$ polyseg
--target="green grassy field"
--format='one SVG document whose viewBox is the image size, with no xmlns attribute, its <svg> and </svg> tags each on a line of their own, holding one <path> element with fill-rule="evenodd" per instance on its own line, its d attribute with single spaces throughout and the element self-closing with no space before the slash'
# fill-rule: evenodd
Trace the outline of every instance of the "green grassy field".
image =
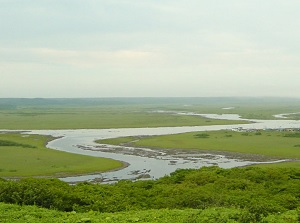
<svg viewBox="0 0 300 223">
<path fill-rule="evenodd" d="M 193 101 L 187 106 L 176 104 L 170 104 L 166 103 L 164 106 L 160 106 L 159 109 L 163 110 L 176 111 L 180 111 L 193 112 L 203 114 L 239 114 L 242 118 L 251 119 L 271 120 L 278 119 L 273 116 L 279 114 L 293 113 L 300 112 L 300 101 L 297 99 L 275 98 L 235 98 L 231 100 L 227 98 L 224 98 L 219 100 L 209 99 L 205 102 L 201 100 L 199 101 Z M 287 116 L 289 119 L 298 120 L 300 119 L 299 113 L 294 115 L 289 115 Z M 223 109 L 231 107 L 233 109 Z"/>
<path fill-rule="evenodd" d="M 209 132 L 195 132 L 180 134 L 157 136 L 153 136 L 144 138 L 132 137 L 128 137 L 113 139 L 98 140 L 97 143 L 114 144 L 116 145 L 133 141 L 131 145 L 135 146 L 157 148 L 167 148 L 171 149 L 175 148 L 180 149 L 193 149 L 215 151 L 221 151 L 242 153 L 249 154 L 256 154 L 276 157 L 296 159 L 300 158 L 300 138 L 299 133 L 291 133 L 274 131 L 269 131 L 251 132 L 247 133 L 243 132 L 225 131 L 213 131 Z M 295 137 L 284 137 L 289 135 L 292 136 L 296 134 Z"/>
<path fill-rule="evenodd" d="M 243 118 L 266 119 L 275 119 L 273 115 L 283 113 L 300 112 L 300 100 L 292 99 L 256 98 L 101 98 L 97 99 L 0 99 L 0 129 L 86 129 L 111 128 L 142 127 L 179 126 L 213 125 L 241 123 L 242 122 L 215 120 L 192 116 L 186 116 L 158 113 L 150 113 L 157 110 L 171 111 L 182 111 L 200 113 L 204 114 L 211 113 L 221 114 L 225 113 L 234 114 L 240 114 Z M 299 114 L 290 116 L 295 119 L 299 119 Z M 227 107 L 235 107 L 232 109 L 223 109 Z"/>
<path fill-rule="evenodd" d="M 0 177 L 18 177 L 41 176 L 64 176 L 87 173 L 101 172 L 122 167 L 123 165 L 121 162 L 109 159 L 86 156 L 68 153 L 49 149 L 45 147 L 46 142 L 52 139 L 51 137 L 38 135 L 23 135 L 15 133 L 16 134 L 0 134 Z"/>
<path fill-rule="evenodd" d="M 281 113 L 299 111 L 300 109 L 291 109 L 276 107 L 238 107 L 232 110 L 224 110 L 219 106 L 190 106 L 188 107 L 167 105 L 158 107 L 154 106 L 125 106 L 91 107 L 42 107 L 35 108 L 29 107 L 17 109 L 0 110 L 0 129 L 22 130 L 39 129 L 90 129 L 144 127 L 187 126 L 219 125 L 245 123 L 247 122 L 208 119 L 197 116 L 186 116 L 170 114 L 156 113 L 150 113 L 149 111 L 161 110 L 174 111 L 181 111 L 201 113 L 213 113 L 222 114 L 228 113 L 239 114 L 244 118 L 267 119 L 276 119 L 271 115 Z M 299 119 L 299 116 L 295 115 L 291 118 Z"/>
<path fill-rule="evenodd" d="M 176 115 L 152 113 L 149 113 L 145 111 L 138 111 L 128 110 L 125 108 L 119 107 L 117 108 L 111 108 L 101 109 L 91 108 L 85 109 L 79 108 L 67 109 L 63 111 L 56 110 L 54 111 L 43 111 L 28 109 L 30 110 L 0 112 L 0 129 L 22 130 L 39 129 L 94 129 L 117 128 L 155 127 L 172 126 L 190 126 L 217 125 L 241 123 L 245 123 L 247 122 L 236 121 L 216 120 L 208 119 L 201 117 Z"/>
<path fill-rule="evenodd" d="M 207 108 L 201 106 L 197 106 L 189 107 L 188 110 L 191 110 L 200 113 L 206 113 L 229 114 L 238 114 L 243 118 L 249 119 L 270 120 L 274 120 L 279 119 L 274 117 L 274 115 L 279 114 L 283 114 L 296 112 L 300 112 L 300 105 L 299 103 L 291 104 L 276 104 L 268 103 L 266 100 L 266 104 L 258 104 L 254 103 L 250 104 L 236 104 L 234 108 L 235 109 L 230 109 L 228 110 L 220 108 L 220 106 L 211 107 L 207 107 Z M 300 116 L 298 115 L 288 115 L 287 118 L 295 120 L 299 120 Z"/>
</svg>

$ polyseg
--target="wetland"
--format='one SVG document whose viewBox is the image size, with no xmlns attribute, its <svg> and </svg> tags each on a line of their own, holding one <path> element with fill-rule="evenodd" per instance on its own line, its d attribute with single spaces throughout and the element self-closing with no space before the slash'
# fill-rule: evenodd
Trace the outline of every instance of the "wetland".
<svg viewBox="0 0 300 223">
<path fill-rule="evenodd" d="M 210 166 L 217 165 L 224 168 L 238 167 L 256 164 L 287 163 L 298 166 L 298 147 L 292 147 L 299 144 L 296 138 L 285 139 L 291 143 L 288 149 L 275 147 L 275 151 L 281 151 L 281 154 L 271 153 L 266 153 L 266 149 L 261 149 L 261 145 L 256 145 L 256 150 L 247 146 L 251 141 L 264 140 L 267 148 L 274 148 L 273 144 L 267 144 L 283 138 L 264 134 L 260 136 L 254 135 L 248 137 L 235 135 L 237 131 L 280 131 L 284 129 L 299 129 L 300 125 L 298 120 L 289 120 L 289 115 L 295 115 L 300 109 L 292 103 L 287 104 L 274 102 L 267 106 L 260 101 L 253 101 L 249 104 L 250 99 L 243 101 L 236 99 L 209 99 L 182 99 L 174 100 L 158 99 L 154 102 L 149 99 L 141 103 L 141 100 L 116 100 L 93 99 L 80 101 L 64 100 L 44 101 L 34 100 L 16 101 L 14 105 L 0 110 L 0 119 L 3 129 L 3 140 L 6 133 L 22 132 L 23 142 L 30 135 L 50 136 L 56 138 L 46 144 L 54 152 L 64 152 L 62 154 L 70 154 L 97 159 L 103 166 L 94 164 L 92 169 L 79 167 L 74 168 L 77 164 L 82 166 L 86 163 L 78 160 L 76 164 L 70 166 L 72 170 L 57 168 L 69 165 L 48 165 L 54 176 L 68 182 L 92 181 L 103 182 L 114 182 L 124 179 L 155 179 L 165 176 L 178 169 L 197 169 L 203 166 Z M 0 176 L 43 176 L 51 174 L 51 172 L 24 174 L 11 167 L 7 169 L 3 167 Z M 194 139 L 195 134 L 207 134 L 213 136 L 208 139 Z M 235 137 L 226 137 L 221 141 L 212 135 L 221 133 L 225 135 L 232 135 Z M 172 145 L 166 146 L 170 141 L 176 142 Z M 207 142 L 215 145 L 214 149 Z M 37 160 L 41 159 L 31 154 Z M 255 119 L 261 117 L 266 119 Z M 192 142 L 197 143 L 191 146 Z M 29 162 L 29 158 L 25 161 Z"/>
<path fill-rule="evenodd" d="M 88 130 L 89 129 L 75 130 L 38 130 L 28 131 L 27 134 L 51 135 L 59 138 L 48 143 L 48 147 L 56 150 L 90 156 L 107 158 L 121 161 L 127 164 L 125 168 L 99 174 L 92 174 L 59 178 L 68 182 L 89 181 L 114 182 L 123 179 L 127 179 L 134 180 L 142 178 L 150 179 L 156 179 L 169 174 L 177 169 L 197 169 L 203 166 L 207 166 L 218 165 L 219 167 L 228 168 L 259 164 L 276 163 L 289 161 L 296 161 L 300 156 L 298 153 L 298 148 L 293 146 L 299 142 L 299 138 L 293 138 L 277 137 L 282 129 L 300 129 L 300 122 L 295 120 L 250 120 L 251 124 L 245 124 L 183 127 L 132 128 Z M 130 146 L 128 143 L 124 145 L 112 145 L 108 144 L 113 139 L 123 137 L 133 137 L 135 136 L 142 139 L 132 143 L 136 146 Z M 211 142 L 205 141 L 199 144 L 199 139 L 195 139 L 194 135 L 200 132 L 205 132 L 212 135 Z M 254 134 L 245 136 L 245 133 L 236 133 L 237 128 L 244 131 L 258 131 L 264 129 L 268 129 L 261 135 Z M 168 140 L 174 143 L 166 147 L 164 137 L 178 137 L 178 133 L 182 141 Z M 185 142 L 191 143 L 193 139 L 201 148 L 197 149 L 195 143 L 186 148 Z M 234 116 L 236 120 L 239 115 L 220 115 L 220 118 L 225 118 L 229 119 Z M 147 140 L 153 140 L 160 143 L 154 149 L 153 143 L 147 144 Z M 235 137 L 223 137 L 219 142 L 217 138 L 221 133 L 223 136 L 230 135 Z M 269 153 L 262 149 L 263 145 L 275 153 Z M 209 115 L 205 113 L 206 118 L 210 117 L 219 118 L 216 114 Z M 286 141 L 290 142 L 290 152 L 286 149 Z M 257 141 L 257 145 L 253 145 L 253 141 Z M 97 144 L 95 141 L 101 139 Z M 213 143 L 214 148 L 210 147 Z M 280 141 L 274 141 L 275 138 Z M 279 147 L 284 144 L 285 147 Z"/>
</svg>

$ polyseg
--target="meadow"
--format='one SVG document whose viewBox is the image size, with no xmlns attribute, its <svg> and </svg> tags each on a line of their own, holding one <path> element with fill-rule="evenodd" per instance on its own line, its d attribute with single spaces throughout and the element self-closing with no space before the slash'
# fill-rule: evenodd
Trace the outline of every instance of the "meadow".
<svg viewBox="0 0 300 223">
<path fill-rule="evenodd" d="M 239 121 L 213 120 L 200 117 L 190 116 L 175 115 L 160 113 L 153 113 L 153 111 L 182 111 L 200 113 L 214 113 L 219 114 L 228 113 L 239 114 L 244 118 L 269 119 L 275 119 L 272 115 L 284 113 L 300 112 L 299 100 L 294 99 L 252 98 L 101 98 L 97 99 L 0 99 L 0 129 L 22 130 L 43 129 L 84 129 L 145 127 L 182 126 L 220 125 L 227 124 L 246 123 Z M 293 118 L 298 119 L 300 115 L 293 115 Z M 230 107 L 234 109 L 223 109 Z"/>
<path fill-rule="evenodd" d="M 174 126 L 192 126 L 215 125 L 220 125 L 244 123 L 247 122 L 239 121 L 215 120 L 200 117 L 176 115 L 152 113 L 144 111 L 135 111 L 120 107 L 116 107 L 112 108 L 99 109 L 93 108 L 69 108 L 62 111 L 58 108 L 52 112 L 29 109 L 25 109 L 17 112 L 11 111 L 0 112 L 0 117 L 1 129 L 18 130 L 36 130 L 45 129 L 49 130 L 54 129 L 96 129 L 119 128 L 157 127 Z"/>
<path fill-rule="evenodd" d="M 255 154 L 277 157 L 288 158 L 300 158 L 300 133 L 291 133 L 276 131 L 268 131 L 246 132 L 239 132 L 228 130 L 220 130 L 222 131 L 195 132 L 179 134 L 156 136 L 134 137 L 129 137 L 110 139 L 97 140 L 98 143 L 121 145 L 123 142 L 133 146 L 155 148 L 178 149 L 193 149 L 209 151 L 221 151 L 242 153 Z"/>
<path fill-rule="evenodd" d="M 46 143 L 54 138 L 49 136 L 35 135 L 30 135 L 15 133 L 2 133 L 0 136 L 0 177 L 21 177 L 40 176 L 57 177 L 96 172 L 101 172 L 124 167 L 121 162 L 109 159 L 86 156 L 68 153 L 45 148 Z"/>
<path fill-rule="evenodd" d="M 240 132 L 225 130 L 221 131 L 195 132 L 180 134 L 156 136 L 140 137 L 127 137 L 111 139 L 98 140 L 95 142 L 106 144 L 120 145 L 125 144 L 129 146 L 154 148 L 173 149 L 185 149 L 200 150 L 210 152 L 214 151 L 217 152 L 231 152 L 241 154 L 252 154 L 273 157 L 277 159 L 289 159 L 296 160 L 300 159 L 300 132 L 269 131 L 265 130 L 250 132 Z M 288 162 L 290 163 L 274 164 L 285 167 L 300 167 L 300 162 Z"/>
</svg>

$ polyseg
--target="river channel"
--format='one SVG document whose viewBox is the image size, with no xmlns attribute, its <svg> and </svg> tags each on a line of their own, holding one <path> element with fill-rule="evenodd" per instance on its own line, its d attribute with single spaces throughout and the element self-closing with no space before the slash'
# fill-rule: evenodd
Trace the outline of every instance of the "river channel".
<svg viewBox="0 0 300 223">
<path fill-rule="evenodd" d="M 230 154 L 205 152 L 189 150 L 163 150 L 144 148 L 137 148 L 122 146 L 111 146 L 103 144 L 96 144 L 94 141 L 98 139 L 103 139 L 128 136 L 147 136 L 173 134 L 200 131 L 229 130 L 241 128 L 246 129 L 272 129 L 295 128 L 300 128 L 300 121 L 290 120 L 254 120 L 242 119 L 237 115 L 196 114 L 194 113 L 176 113 L 182 115 L 197 115 L 215 119 L 240 120 L 246 120 L 252 122 L 249 124 L 223 125 L 205 126 L 199 126 L 144 128 L 99 129 L 63 130 L 38 130 L 26 131 L 26 134 L 32 134 L 51 135 L 58 138 L 48 143 L 47 147 L 53 149 L 72 153 L 109 158 L 121 161 L 125 163 L 127 167 L 117 170 L 103 173 L 59 178 L 62 180 L 70 183 L 84 181 L 96 181 L 106 183 L 114 182 L 124 179 L 134 180 L 139 179 L 156 179 L 168 175 L 177 169 L 190 168 L 199 168 L 205 166 L 217 165 L 223 168 L 228 168 L 244 166 L 259 163 L 281 162 L 285 160 L 264 160 L 254 156 L 249 157 Z M 155 111 L 158 112 L 166 112 L 164 111 Z"/>
</svg>

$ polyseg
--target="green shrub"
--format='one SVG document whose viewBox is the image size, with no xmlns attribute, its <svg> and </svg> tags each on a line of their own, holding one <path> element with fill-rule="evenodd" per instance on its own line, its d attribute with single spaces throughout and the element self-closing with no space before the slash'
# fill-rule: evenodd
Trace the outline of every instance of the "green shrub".
<svg viewBox="0 0 300 223">
<path fill-rule="evenodd" d="M 300 138 L 300 132 L 296 132 L 298 133 L 290 133 L 284 134 L 283 138 L 284 137 L 289 137 L 296 138 Z"/>
<path fill-rule="evenodd" d="M 192 169 L 182 169 L 160 179 L 134 182 L 124 180 L 112 185 L 102 185 L 87 183 L 80 183 L 74 186 L 69 185 L 56 179 L 23 179 L 18 181 L 0 180 L 0 202 L 12 203 L 22 205 L 36 205 L 42 207 L 64 211 L 71 211 L 84 212 L 89 210 L 104 212 L 116 212 L 132 210 L 142 210 L 168 208 L 171 209 L 183 209 L 187 208 L 204 209 L 217 207 L 222 208 L 229 208 L 233 207 L 245 210 L 243 214 L 246 220 L 250 217 L 258 221 L 269 215 L 296 209 L 300 206 L 300 169 L 287 169 L 271 168 L 263 169 L 251 167 L 243 168 L 223 169 L 215 167 L 204 167 L 198 170 Z"/>
<path fill-rule="evenodd" d="M 31 148 L 36 148 L 36 147 L 31 145 L 18 143 L 12 141 L 4 140 L 0 140 L 0 146 L 7 146 L 16 147 Z"/>
<path fill-rule="evenodd" d="M 197 138 L 209 138 L 209 134 L 205 133 L 198 133 L 200 134 L 195 134 L 194 137 Z"/>
</svg>

